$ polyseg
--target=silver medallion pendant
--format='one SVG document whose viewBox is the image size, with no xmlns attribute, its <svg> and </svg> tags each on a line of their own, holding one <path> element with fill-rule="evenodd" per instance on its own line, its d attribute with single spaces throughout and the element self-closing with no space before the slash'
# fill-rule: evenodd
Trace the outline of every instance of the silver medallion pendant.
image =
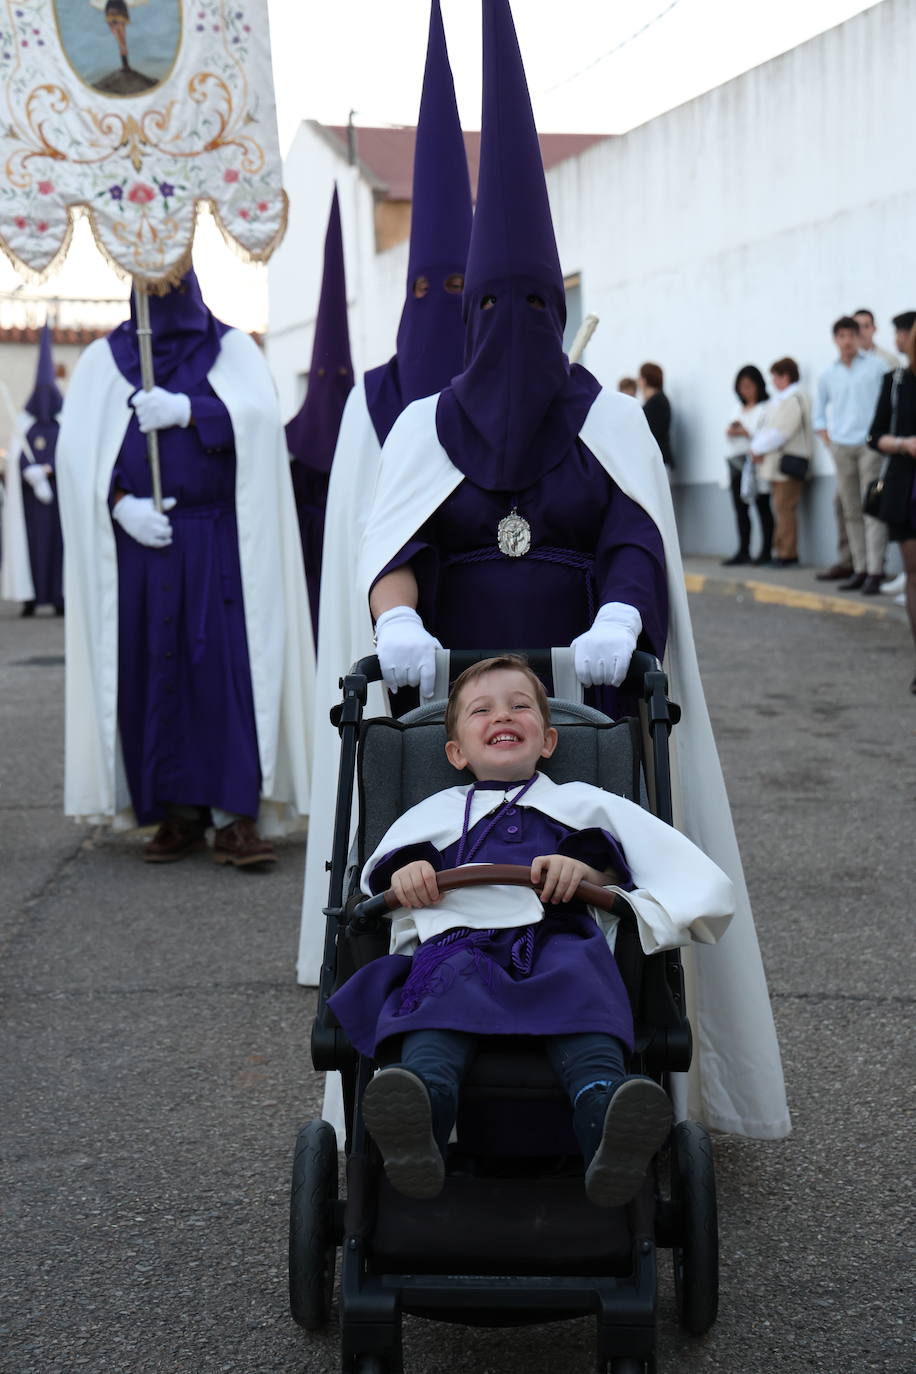
<svg viewBox="0 0 916 1374">
<path fill-rule="evenodd" d="M 497 542 L 499 550 L 508 557 L 521 557 L 529 552 L 531 545 L 531 528 L 528 521 L 514 509 L 500 521 L 497 530 Z"/>
</svg>

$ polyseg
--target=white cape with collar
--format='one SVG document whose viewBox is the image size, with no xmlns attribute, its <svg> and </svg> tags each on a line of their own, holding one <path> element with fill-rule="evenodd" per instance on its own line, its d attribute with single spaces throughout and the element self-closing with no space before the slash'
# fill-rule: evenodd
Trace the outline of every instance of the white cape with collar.
<svg viewBox="0 0 916 1374">
<path fill-rule="evenodd" d="M 2 566 L 0 570 L 0 596 L 7 600 L 25 602 L 34 600 L 34 592 L 22 489 L 24 479 L 20 467 L 20 459 L 23 447 L 23 437 L 34 420 L 27 411 L 19 414 L 12 434 L 7 444 L 2 525 Z"/>
<path fill-rule="evenodd" d="M 328 903 L 329 877 L 326 865 L 331 857 L 340 751 L 340 734 L 330 725 L 329 712 L 341 700 L 339 681 L 355 661 L 374 652 L 373 628 L 367 600 L 362 595 L 356 574 L 362 540 L 379 471 L 382 450 L 368 409 L 363 376 L 350 391 L 344 410 L 330 475 L 326 510 L 322 566 L 313 733 L 313 802 L 306 857 L 297 969 L 298 982 L 310 986 L 318 983 L 324 943 L 324 908 Z M 370 717 L 387 714 L 387 695 L 379 683 L 370 687 L 366 713 Z"/>
<path fill-rule="evenodd" d="M 579 782 L 557 784 L 541 773 L 516 805 L 536 810 L 575 830 L 602 828 L 619 840 L 632 873 L 634 892 L 609 884 L 609 890 L 624 897 L 634 912 L 641 944 L 647 955 L 695 941 L 711 945 L 724 933 L 734 911 L 734 890 L 727 876 L 689 840 L 633 802 L 599 788 Z M 534 891 L 516 887 L 483 886 L 446 893 L 433 907 L 403 911 L 392 919 L 391 952 L 409 953 L 418 944 L 460 925 L 479 929 L 516 927 L 541 921 L 544 910 Z M 397 849 L 427 841 L 440 850 L 460 839 L 464 824 L 468 784 L 437 793 L 410 809 L 387 832 L 363 869 L 361 886 L 369 894 L 369 876 L 382 857 Z M 474 792 L 467 824 L 470 830 L 502 800 L 500 792 L 487 789 Z M 616 927 L 615 918 L 606 923 L 596 911 L 600 924 Z"/>
<path fill-rule="evenodd" d="M 288 459 L 273 382 L 259 349 L 250 337 L 232 329 L 224 335 L 208 380 L 230 413 L 236 444 L 236 509 L 247 637 L 262 782 L 260 825 L 264 834 L 277 834 L 299 825 L 309 806 L 309 741 L 314 675 L 309 609 Z M 117 369 L 106 339 L 91 344 L 79 359 L 63 406 L 57 452 L 57 473 L 65 547 L 66 690 L 65 814 L 128 826 L 135 824 L 122 763 L 117 724 L 118 592 L 116 544 L 108 504 L 111 475 L 130 417 L 128 399 L 135 389 Z"/>
<path fill-rule="evenodd" d="M 621 490 L 645 510 L 659 529 L 665 547 L 669 604 L 669 628 L 665 663 L 671 698 L 683 707 L 683 721 L 674 731 L 675 824 L 730 877 L 735 889 L 735 916 L 716 948 L 695 944 L 684 961 L 695 1048 L 687 1095 L 676 1103 L 679 1113 L 700 1119 L 713 1129 L 761 1138 L 782 1138 L 791 1130 L 780 1057 L 768 993 L 728 800 L 699 674 L 668 478 L 640 406 L 634 399 L 603 389 L 594 401 L 579 435 Z M 437 396 L 412 403 L 398 418 L 384 446 L 374 504 L 364 539 L 359 578 L 360 593 L 368 620 L 368 592 L 377 575 L 463 479 L 438 441 L 435 422 Z"/>
</svg>

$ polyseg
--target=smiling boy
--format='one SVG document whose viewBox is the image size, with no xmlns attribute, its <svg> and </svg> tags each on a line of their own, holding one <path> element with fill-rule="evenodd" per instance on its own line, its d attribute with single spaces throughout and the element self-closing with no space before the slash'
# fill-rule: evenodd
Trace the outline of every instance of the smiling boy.
<svg viewBox="0 0 916 1374">
<path fill-rule="evenodd" d="M 536 769 L 558 744 L 544 689 L 523 658 L 507 655 L 474 665 L 455 682 L 446 713 L 446 755 L 454 768 L 471 772 L 476 781 L 430 796 L 392 826 L 362 871 L 364 891 L 395 890 L 403 912 L 392 921 L 392 953 L 357 972 L 329 1002 L 359 1052 L 372 1056 L 390 1036 L 403 1036 L 399 1063 L 379 1071 L 364 1093 L 363 1112 L 393 1187 L 412 1197 L 435 1197 L 444 1185 L 446 1145 L 457 1113 L 459 1090 L 483 1035 L 537 1035 L 573 1106 L 573 1125 L 586 1164 L 585 1187 L 590 1200 L 601 1206 L 620 1206 L 634 1195 L 671 1124 L 667 1094 L 651 1079 L 626 1074 L 626 1058 L 634 1046 L 630 1004 L 607 940 L 617 922 L 600 922 L 573 895 L 583 879 L 627 896 L 646 953 L 695 939 L 712 942 L 726 925 L 733 909 L 732 884 L 687 838 L 624 799 L 583 783 L 554 784 Z M 486 885 L 439 896 L 436 870 L 480 862 L 528 864 L 538 892 Z"/>
</svg>

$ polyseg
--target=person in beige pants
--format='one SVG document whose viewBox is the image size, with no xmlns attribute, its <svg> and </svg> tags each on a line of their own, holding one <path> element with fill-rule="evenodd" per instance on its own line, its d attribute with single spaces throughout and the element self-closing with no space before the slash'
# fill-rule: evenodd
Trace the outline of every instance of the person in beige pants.
<svg viewBox="0 0 916 1374">
<path fill-rule="evenodd" d="M 750 445 L 751 458 L 760 466 L 761 475 L 770 485 L 770 497 L 775 521 L 772 566 L 785 567 L 798 565 L 797 512 L 805 481 L 782 471 L 782 459 L 786 455 L 811 461 L 812 445 L 809 402 L 799 385 L 799 369 L 794 359 L 785 356 L 771 366 L 771 381 L 776 394 L 762 427 L 754 436 Z"/>
</svg>

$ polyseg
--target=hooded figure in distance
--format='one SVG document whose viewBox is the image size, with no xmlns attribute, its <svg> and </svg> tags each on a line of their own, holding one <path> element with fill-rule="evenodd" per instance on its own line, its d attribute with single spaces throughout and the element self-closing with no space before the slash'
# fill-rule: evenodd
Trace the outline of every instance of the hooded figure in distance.
<svg viewBox="0 0 916 1374">
<path fill-rule="evenodd" d="M 4 516 L 3 561 L 3 598 L 22 601 L 22 617 L 32 617 L 37 605 L 52 605 L 58 615 L 63 614 L 63 545 L 57 495 L 56 468 L 57 416 L 64 401 L 55 381 L 51 327 L 46 323 L 41 332 L 35 386 L 19 417 L 9 447 Z"/>
</svg>

